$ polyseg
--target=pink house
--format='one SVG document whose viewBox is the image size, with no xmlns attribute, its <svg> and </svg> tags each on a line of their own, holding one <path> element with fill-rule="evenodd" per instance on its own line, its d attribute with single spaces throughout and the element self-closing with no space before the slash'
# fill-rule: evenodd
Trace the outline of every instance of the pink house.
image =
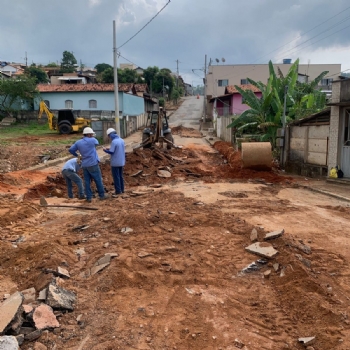
<svg viewBox="0 0 350 350">
<path fill-rule="evenodd" d="M 213 104 L 213 114 L 216 112 L 218 116 L 236 115 L 240 114 L 246 110 L 251 108 L 248 105 L 244 104 L 243 98 L 234 86 L 230 85 L 231 86 L 226 86 L 225 90 L 225 94 L 221 96 L 211 98 L 209 102 Z M 256 96 L 260 98 L 262 95 L 261 91 L 258 88 L 251 84 L 246 84 L 242 85 L 238 85 L 241 89 L 245 90 L 249 90 L 253 91 Z"/>
</svg>

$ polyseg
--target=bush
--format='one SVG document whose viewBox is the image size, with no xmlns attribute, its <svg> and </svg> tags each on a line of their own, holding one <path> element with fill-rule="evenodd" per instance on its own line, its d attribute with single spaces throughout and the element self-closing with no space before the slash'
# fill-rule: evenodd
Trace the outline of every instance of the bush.
<svg viewBox="0 0 350 350">
<path fill-rule="evenodd" d="M 162 97 L 160 97 L 159 100 L 159 105 L 160 107 L 164 107 L 165 105 L 165 99 Z"/>
</svg>

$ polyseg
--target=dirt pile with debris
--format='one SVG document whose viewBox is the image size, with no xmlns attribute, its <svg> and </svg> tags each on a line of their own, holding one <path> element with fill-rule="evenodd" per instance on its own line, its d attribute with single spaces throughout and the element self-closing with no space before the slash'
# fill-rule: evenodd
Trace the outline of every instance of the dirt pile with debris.
<svg viewBox="0 0 350 350">
<path fill-rule="evenodd" d="M 7 299 L 18 291 L 35 288 L 35 300 L 30 303 L 34 309 L 47 302 L 38 295 L 55 281 L 62 288 L 73 293 L 76 297 L 73 308 L 60 310 L 52 305 L 57 323 L 40 331 L 39 339 L 25 339 L 21 349 L 30 350 L 37 341 L 43 349 L 89 349 L 93 350 L 118 349 L 274 349 L 306 349 L 306 344 L 297 339 L 314 337 L 312 348 L 344 350 L 350 348 L 349 293 L 349 273 L 350 259 L 347 253 L 347 230 L 350 208 L 317 198 L 315 194 L 296 188 L 291 177 L 284 176 L 277 171 L 265 172 L 246 171 L 241 168 L 239 153 L 230 151 L 230 144 L 222 143 L 212 149 L 207 146 L 192 144 L 181 149 L 163 150 L 141 150 L 128 154 L 125 169 L 126 194 L 104 201 L 93 199 L 91 204 L 66 199 L 66 186 L 60 173 L 49 169 L 32 171 L 24 170 L 2 174 L 0 178 L 0 298 Z M 114 191 L 109 163 L 105 162 L 101 167 L 106 191 Z M 251 254 L 247 249 L 251 246 L 273 249 L 273 257 Z M 46 207 L 39 204 L 39 196 L 45 196 L 49 204 L 72 205 L 76 208 Z M 24 330 L 10 324 L 5 335 L 19 336 Z M 22 315 L 33 332 L 39 327 L 26 314 Z M 265 240 L 269 232 L 282 229 L 284 233 Z M 99 210 L 89 211 L 82 209 L 83 205 L 89 205 Z M 69 274 L 69 279 L 58 274 L 64 270 Z"/>
</svg>

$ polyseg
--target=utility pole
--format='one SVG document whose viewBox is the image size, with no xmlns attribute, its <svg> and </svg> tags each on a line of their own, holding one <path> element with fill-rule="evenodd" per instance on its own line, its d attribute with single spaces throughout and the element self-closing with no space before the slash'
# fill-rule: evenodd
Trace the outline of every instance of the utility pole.
<svg viewBox="0 0 350 350">
<path fill-rule="evenodd" d="M 204 99 L 203 97 L 204 103 L 203 109 L 204 111 L 204 124 L 206 121 L 206 116 L 207 112 L 206 107 L 206 76 L 207 72 L 206 74 L 207 60 L 207 55 L 205 55 L 205 59 L 204 72 L 204 80 L 203 78 L 204 86 Z"/>
<path fill-rule="evenodd" d="M 119 94 L 118 88 L 118 84 L 117 63 L 117 56 L 116 35 L 116 29 L 115 20 L 113 20 L 113 49 L 114 69 L 114 87 L 115 107 L 115 120 L 116 132 L 119 136 L 120 134 L 120 130 L 119 109 L 119 99 L 118 92 Z"/>
<path fill-rule="evenodd" d="M 25 64 L 27 68 L 27 52 L 25 52 Z"/>
</svg>

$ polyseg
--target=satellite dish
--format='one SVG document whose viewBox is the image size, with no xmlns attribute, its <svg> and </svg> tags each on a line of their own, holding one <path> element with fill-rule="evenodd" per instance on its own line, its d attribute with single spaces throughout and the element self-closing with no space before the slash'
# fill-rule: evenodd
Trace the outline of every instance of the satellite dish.
<svg viewBox="0 0 350 350">
<path fill-rule="evenodd" d="M 219 59 L 215 58 L 217 59 L 215 59 L 217 63 L 219 63 Z"/>
<path fill-rule="evenodd" d="M 223 61 L 221 62 L 225 62 L 225 58 L 220 59 Z"/>
</svg>

